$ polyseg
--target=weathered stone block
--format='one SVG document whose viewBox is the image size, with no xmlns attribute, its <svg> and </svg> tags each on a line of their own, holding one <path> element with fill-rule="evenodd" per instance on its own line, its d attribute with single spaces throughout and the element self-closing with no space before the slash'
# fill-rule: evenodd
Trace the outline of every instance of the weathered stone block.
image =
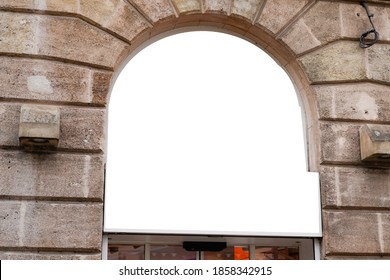
<svg viewBox="0 0 390 280">
<path fill-rule="evenodd" d="M 232 0 L 205 0 L 205 10 L 208 11 L 221 13 L 228 14 L 230 13 L 231 1 Z"/>
<path fill-rule="evenodd" d="M 27 9 L 43 11 L 49 11 L 64 12 L 73 13 L 77 12 L 78 0 L 60 0 L 62 1 L 54 0 L 37 1 L 31 0 L 4 0 L 0 3 L 0 7 L 9 8 L 23 9 Z"/>
<path fill-rule="evenodd" d="M 387 86 L 368 83 L 358 83 L 354 84 L 324 85 L 312 86 L 316 94 L 320 119 L 333 119 L 356 120 L 368 120 L 384 122 L 390 120 L 390 112 L 388 109 L 390 106 L 390 96 L 388 93 L 389 90 Z"/>
<path fill-rule="evenodd" d="M 361 156 L 362 161 L 384 163 L 390 164 L 390 125 L 380 125 L 368 124 L 360 127 L 360 136 Z"/>
<path fill-rule="evenodd" d="M 108 102 L 108 94 L 110 90 L 110 87 L 112 79 L 112 73 L 108 72 L 97 71 L 93 71 L 92 74 L 92 94 L 89 96 L 92 96 L 92 101 L 90 101 L 90 103 L 102 105 L 106 105 Z M 90 97 L 89 100 L 91 100 Z"/>
<path fill-rule="evenodd" d="M 309 79 L 313 83 L 358 80 L 365 80 L 369 79 L 374 81 L 387 82 L 390 80 L 390 67 L 387 62 L 390 58 L 390 46 L 378 43 L 367 49 L 362 49 L 356 42 L 340 41 L 303 56 L 299 59 L 302 64 Z"/>
<path fill-rule="evenodd" d="M 103 209 L 102 204 L 73 204 L 38 202 L 18 201 L 0 201 L 0 218 L 1 216 L 0 230 L 2 233 L 0 236 L 0 247 L 47 249 L 60 251 L 62 249 L 71 249 L 75 251 L 80 250 L 95 252 L 101 251 Z"/>
<path fill-rule="evenodd" d="M 39 19 L 38 17 L 26 14 L 19 14 L 0 11 L 0 52 L 11 53 L 31 53 L 35 54 L 37 50 L 35 42 L 37 25 L 39 25 Z"/>
<path fill-rule="evenodd" d="M 364 8 L 356 1 L 355 3 L 348 4 L 340 3 L 341 26 L 342 36 L 350 38 L 359 38 L 365 32 L 372 29 L 372 27 L 368 19 L 367 14 Z M 372 19 L 376 29 L 380 34 L 381 40 L 390 40 L 390 24 L 388 19 L 390 15 L 390 7 L 378 6 L 373 5 L 369 4 L 369 12 L 375 15 Z"/>
<path fill-rule="evenodd" d="M 85 155 L 52 153 L 42 154 L 7 151 L 0 151 L 0 181 L 0 198 L 24 198 L 31 199 L 60 200 L 69 200 L 80 201 L 84 200 L 103 201 L 104 171 L 104 163 L 103 156 L 99 155 Z"/>
<path fill-rule="evenodd" d="M 82 107 L 60 107 L 61 112 L 60 129 L 60 139 L 58 149 L 81 150 L 103 151 L 104 145 L 106 113 L 105 109 Z M 19 128 L 20 110 L 21 106 L 17 104 L 7 103 L 3 104 L 0 104 L 0 146 L 19 146 L 18 132 Z"/>
<path fill-rule="evenodd" d="M 361 125 L 345 123 L 320 122 L 320 158 L 321 162 L 355 163 L 360 163 L 360 149 L 359 130 Z"/>
<path fill-rule="evenodd" d="M 104 151 L 105 134 L 106 110 L 104 109 L 93 108 L 89 109 L 85 108 L 73 108 L 63 107 L 61 110 L 62 119 L 61 120 L 61 137 L 59 145 L 59 148 L 68 149 Z"/>
<path fill-rule="evenodd" d="M 169 0 L 155 0 L 152 2 L 148 0 L 133 0 L 132 2 L 140 8 L 153 22 L 157 22 L 163 19 L 170 18 L 175 16 L 175 14 L 172 7 L 169 2 Z"/>
<path fill-rule="evenodd" d="M 313 48 L 326 43 L 334 41 L 341 37 L 340 14 L 340 3 L 328 2 L 323 2 L 321 1 L 316 4 L 298 21 L 282 36 L 282 40 L 297 54 L 305 52 Z"/>
<path fill-rule="evenodd" d="M 360 254 L 360 255 L 371 254 L 379 254 L 383 252 L 380 245 L 381 239 L 380 235 L 384 233 L 380 229 L 378 222 L 381 214 L 358 211 L 323 211 L 323 221 L 324 231 L 323 246 L 325 255 Z"/>
<path fill-rule="evenodd" d="M 264 0 L 250 0 L 244 1 L 238 0 L 234 0 L 231 9 L 231 14 L 240 16 L 247 19 L 247 20 L 253 22 L 251 21 L 255 20 L 256 14 L 262 4 L 263 4 Z"/>
<path fill-rule="evenodd" d="M 23 104 L 21 110 L 19 128 L 19 137 L 20 145 L 23 146 L 33 148 L 54 148 L 58 146 L 60 135 L 60 111 L 58 107 L 45 105 L 31 105 Z"/>
<path fill-rule="evenodd" d="M 0 98 L 53 101 L 83 103 L 101 105 L 105 105 L 113 72 L 94 70 L 84 67 L 79 67 L 74 65 L 37 59 L 33 60 L 29 59 L 9 57 L 0 57 L 0 70 L 2 74 L 0 77 Z"/>
<path fill-rule="evenodd" d="M 149 25 L 147 21 L 128 1 L 122 0 L 108 0 L 104 1 L 96 0 L 91 0 L 87 1 L 80 1 L 80 14 L 90 19 L 99 25 L 111 30 L 113 32 L 130 41 L 148 27 Z"/>
<path fill-rule="evenodd" d="M 55 253 L 51 252 L 38 252 L 36 253 L 19 251 L 21 252 L 16 252 L 0 251 L 0 260 L 101 260 L 101 254 L 84 254 L 64 252 L 59 252 Z"/>
<path fill-rule="evenodd" d="M 381 214 L 379 223 L 379 230 L 383 231 L 380 237 L 380 244 L 382 252 L 388 255 L 390 254 L 390 215 L 388 212 L 386 213 Z"/>
<path fill-rule="evenodd" d="M 377 208 L 383 208 L 390 209 L 390 171 L 387 169 L 378 169 L 354 167 L 340 167 L 322 166 L 321 169 L 320 175 L 322 194 L 322 204 L 324 208 L 346 207 L 361 208 L 366 208 L 370 209 Z"/>
<path fill-rule="evenodd" d="M 311 49 L 317 47 L 321 45 L 321 43 L 312 33 L 309 26 L 307 26 L 304 20 L 301 18 L 297 21 L 296 21 L 282 37 L 283 42 L 291 48 L 293 52 L 298 54 Z"/>
<path fill-rule="evenodd" d="M 0 146 L 19 146 L 19 130 L 20 110 L 21 106 L 20 105 L 0 103 Z"/>
<path fill-rule="evenodd" d="M 268 0 L 266 3 L 264 8 L 258 21 L 258 23 L 274 33 L 276 33 L 292 19 L 310 0 Z"/>
<path fill-rule="evenodd" d="M 187 13 L 196 12 L 200 12 L 201 10 L 201 5 L 199 1 L 200 0 L 172 0 L 172 1 L 177 8 L 180 14 Z"/>
<path fill-rule="evenodd" d="M 366 48 L 367 56 L 367 74 L 368 78 L 378 81 L 389 83 L 390 79 L 390 63 L 389 65 L 390 57 L 390 45 L 386 44 L 380 44 L 378 43 L 373 46 L 367 49 Z"/>
<path fill-rule="evenodd" d="M 28 54 L 48 56 L 71 60 L 111 68 L 115 68 L 118 59 L 122 54 L 127 52 L 128 44 L 101 30 L 77 18 L 55 17 L 54 16 L 25 14 L 2 12 L 0 19 L 0 52 L 9 52 L 17 54 Z"/>
<path fill-rule="evenodd" d="M 27 9 L 31 9 L 34 5 L 34 0 L 4 0 L 0 2 L 0 7 L 3 8 L 16 8 Z"/>
<path fill-rule="evenodd" d="M 303 56 L 299 60 L 302 64 L 305 71 L 311 83 L 357 80 L 367 79 L 364 50 L 360 48 L 356 42 L 338 41 L 340 42 L 335 43 Z"/>
</svg>

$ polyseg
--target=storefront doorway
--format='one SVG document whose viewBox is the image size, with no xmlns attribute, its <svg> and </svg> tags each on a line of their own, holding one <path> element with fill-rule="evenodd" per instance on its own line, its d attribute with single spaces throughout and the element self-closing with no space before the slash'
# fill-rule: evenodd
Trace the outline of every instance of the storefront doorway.
<svg viewBox="0 0 390 280">
<path fill-rule="evenodd" d="M 179 235 L 143 235 L 121 234 L 117 233 L 113 234 L 109 233 L 104 236 L 104 259 L 115 260 L 306 260 L 315 259 L 315 240 L 312 238 L 284 238 L 229 236 L 201 236 Z M 196 246 L 203 249 L 196 250 Z"/>
</svg>

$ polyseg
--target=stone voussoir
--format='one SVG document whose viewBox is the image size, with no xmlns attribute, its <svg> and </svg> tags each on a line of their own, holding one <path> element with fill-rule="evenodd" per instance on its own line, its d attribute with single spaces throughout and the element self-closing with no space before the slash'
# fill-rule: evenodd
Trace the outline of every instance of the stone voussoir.
<svg viewBox="0 0 390 280">
<path fill-rule="evenodd" d="M 199 0 L 172 0 L 173 3 L 177 9 L 180 14 L 198 13 L 201 12 L 201 4 Z"/>
<path fill-rule="evenodd" d="M 231 14 L 239 16 L 251 22 L 255 21 L 257 12 L 262 4 L 263 4 L 264 0 L 250 0 L 246 1 L 234 0 L 231 7 Z"/>
<path fill-rule="evenodd" d="M 128 41 L 132 41 L 136 36 L 149 27 L 149 24 L 146 18 L 137 11 L 128 1 L 122 0 L 107 0 L 103 1 L 95 0 L 90 1 L 80 1 L 80 12 L 82 16 L 86 17 L 124 38 Z"/>
<path fill-rule="evenodd" d="M 169 0 L 155 0 L 151 2 L 150 0 L 132 0 L 132 4 L 133 2 L 145 15 L 154 22 L 157 22 L 161 20 L 170 18 L 175 17 L 175 14 L 173 8 L 169 2 Z"/>
<path fill-rule="evenodd" d="M 267 0 L 257 23 L 265 27 L 273 33 L 276 34 L 291 20 L 302 10 L 309 1 L 310 0 L 297 0 L 293 1 L 277 0 Z"/>
<path fill-rule="evenodd" d="M 224 14 L 229 14 L 230 12 L 230 8 L 231 0 L 205 0 L 205 11 L 208 12 L 216 12 Z"/>
<path fill-rule="evenodd" d="M 318 1 L 317 3 L 285 32 L 281 38 L 296 54 L 301 54 L 321 45 L 323 45 L 341 38 L 341 32 L 340 7 L 340 3 L 332 2 Z"/>
</svg>

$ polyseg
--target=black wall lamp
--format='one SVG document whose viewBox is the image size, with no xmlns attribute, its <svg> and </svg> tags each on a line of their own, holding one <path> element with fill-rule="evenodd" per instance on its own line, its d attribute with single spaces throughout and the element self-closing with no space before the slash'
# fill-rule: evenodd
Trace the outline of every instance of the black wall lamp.
<svg viewBox="0 0 390 280">
<path fill-rule="evenodd" d="M 374 25 L 372 21 L 372 19 L 374 16 L 374 14 L 370 13 L 368 7 L 367 3 L 364 1 L 360 1 L 360 5 L 362 5 L 366 11 L 368 17 L 372 27 L 373 28 L 369 30 L 361 35 L 359 44 L 361 48 L 367 48 L 375 44 L 379 39 L 379 34 L 376 30 Z M 371 34 L 373 34 L 374 38 L 368 39 L 367 37 Z"/>
</svg>

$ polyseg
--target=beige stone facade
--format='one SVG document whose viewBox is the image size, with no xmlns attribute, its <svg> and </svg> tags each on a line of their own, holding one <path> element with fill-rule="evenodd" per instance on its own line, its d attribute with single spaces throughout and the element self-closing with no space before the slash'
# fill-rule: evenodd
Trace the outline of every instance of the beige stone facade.
<svg viewBox="0 0 390 280">
<path fill-rule="evenodd" d="M 112 80 L 126 61 L 138 47 L 157 38 L 165 32 L 179 32 L 181 28 L 190 27 L 199 30 L 211 28 L 243 37 L 269 53 L 288 73 L 292 79 L 304 108 L 310 170 L 319 172 L 321 180 L 323 231 L 321 253 L 322 259 L 345 259 L 390 258 L 390 165 L 386 163 L 365 162 L 361 161 L 359 130 L 366 124 L 390 125 L 390 1 L 382 0 L 366 1 L 374 15 L 373 21 L 380 35 L 380 41 L 368 49 L 359 48 L 359 36 L 371 28 L 365 11 L 357 0 L 154 0 L 0 0 L 0 240 L 0 259 L 100 259 L 102 251 L 104 168 L 107 108 Z M 56 151 L 49 153 L 26 152 L 19 144 L 19 127 L 21 106 L 25 104 L 53 105 L 59 107 L 61 114 L 59 143 Z"/>
</svg>

